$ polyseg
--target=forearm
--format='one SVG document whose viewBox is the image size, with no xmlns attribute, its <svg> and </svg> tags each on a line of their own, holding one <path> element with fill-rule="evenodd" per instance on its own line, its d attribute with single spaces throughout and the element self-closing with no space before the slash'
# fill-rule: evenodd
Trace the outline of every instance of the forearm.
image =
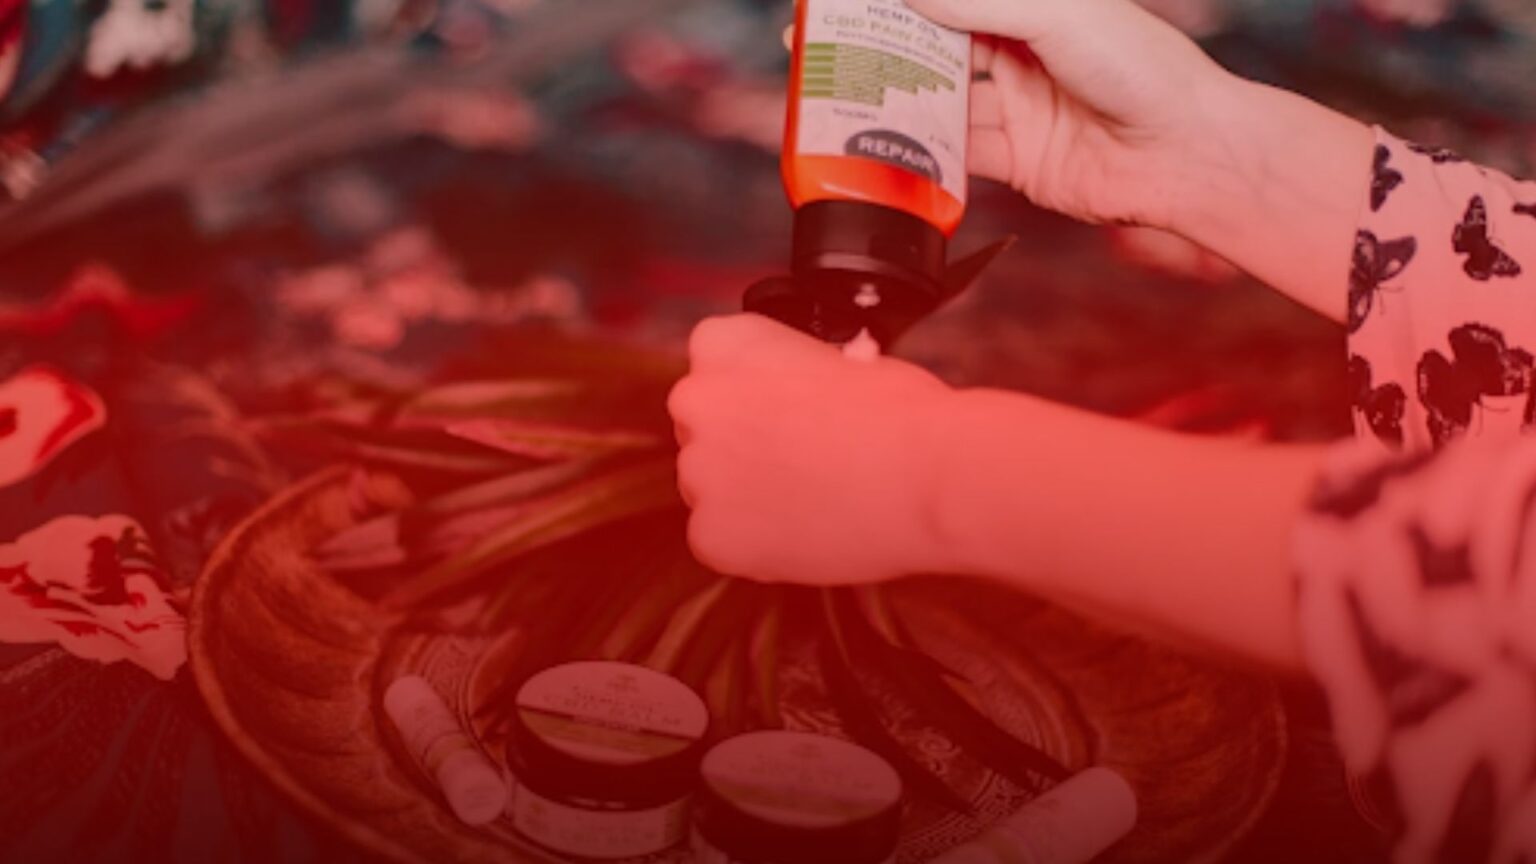
<svg viewBox="0 0 1536 864">
<path fill-rule="evenodd" d="M 1331 319 L 1344 320 L 1348 280 L 1357 223 L 1370 181 L 1374 136 L 1368 126 L 1295 94 L 1230 76 L 1211 89 L 1202 140 L 1192 141 L 1188 157 L 1175 169 L 1185 175 L 1176 180 L 1178 194 L 1168 203 L 1166 227 L 1226 258 L 1260 280 Z"/>
<path fill-rule="evenodd" d="M 1076 608 L 1095 610 L 1127 624 L 1207 644 L 1287 670 L 1300 669 L 1290 565 L 1290 538 L 1322 456 L 1321 449 L 1252 445 L 1177 435 L 992 390 L 956 393 L 936 446 L 942 453 L 932 516 L 947 564 L 957 571 L 995 579 Z"/>
</svg>

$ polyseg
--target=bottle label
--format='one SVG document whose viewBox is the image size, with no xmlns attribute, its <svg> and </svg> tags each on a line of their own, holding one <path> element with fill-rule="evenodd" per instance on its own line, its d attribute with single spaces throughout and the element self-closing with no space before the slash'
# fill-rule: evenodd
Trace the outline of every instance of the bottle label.
<svg viewBox="0 0 1536 864">
<path fill-rule="evenodd" d="M 936 25 L 907 7 L 904 0 L 807 0 L 797 151 L 804 154 L 854 156 L 893 165 L 931 180 L 962 202 L 966 201 L 966 156 L 971 68 L 970 36 Z"/>
<path fill-rule="evenodd" d="M 633 811 L 612 811 L 590 810 L 553 801 L 534 793 L 525 785 L 520 785 L 514 794 L 511 808 L 513 823 L 519 833 L 549 850 L 565 855 L 601 860 L 640 857 L 664 851 L 680 843 L 687 834 L 690 800 L 686 798 L 660 807 Z"/>
</svg>

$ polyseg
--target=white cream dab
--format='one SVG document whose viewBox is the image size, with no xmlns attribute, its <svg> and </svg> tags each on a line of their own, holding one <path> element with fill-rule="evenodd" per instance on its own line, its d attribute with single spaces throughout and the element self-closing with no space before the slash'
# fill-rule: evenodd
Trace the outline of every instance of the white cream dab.
<svg viewBox="0 0 1536 864">
<path fill-rule="evenodd" d="M 844 356 L 852 360 L 863 362 L 873 362 L 881 356 L 881 347 L 866 328 L 860 330 L 857 336 L 843 346 Z"/>
</svg>

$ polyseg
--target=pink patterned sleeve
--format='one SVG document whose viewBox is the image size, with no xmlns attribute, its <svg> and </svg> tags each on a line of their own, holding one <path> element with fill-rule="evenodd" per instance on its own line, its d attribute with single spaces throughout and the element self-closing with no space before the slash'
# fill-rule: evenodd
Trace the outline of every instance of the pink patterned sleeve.
<svg viewBox="0 0 1536 864">
<path fill-rule="evenodd" d="M 1298 594 L 1302 640 L 1308 665 L 1329 696 L 1338 742 L 1349 768 L 1368 781 L 1396 834 L 1399 862 L 1536 862 L 1536 439 L 1498 441 L 1460 441 L 1439 451 L 1387 457 L 1358 446 L 1337 450 L 1297 535 Z"/>
<path fill-rule="evenodd" d="M 1536 413 L 1532 407 L 1533 353 L 1536 348 L 1536 184 L 1516 180 L 1465 160 L 1452 152 L 1406 143 L 1378 129 L 1372 185 L 1361 209 L 1348 294 L 1349 360 L 1358 431 L 1395 449 L 1432 447 L 1466 434 L 1503 436 L 1536 429 Z"/>
<path fill-rule="evenodd" d="M 1450 152 L 1408 144 L 1379 131 L 1373 178 L 1358 232 L 1348 296 L 1350 365 L 1360 441 L 1336 449 L 1296 535 L 1300 631 L 1308 666 L 1328 694 L 1339 748 L 1394 834 L 1398 862 L 1536 862 L 1536 436 L 1536 327 L 1536 186 L 1475 165 Z"/>
</svg>

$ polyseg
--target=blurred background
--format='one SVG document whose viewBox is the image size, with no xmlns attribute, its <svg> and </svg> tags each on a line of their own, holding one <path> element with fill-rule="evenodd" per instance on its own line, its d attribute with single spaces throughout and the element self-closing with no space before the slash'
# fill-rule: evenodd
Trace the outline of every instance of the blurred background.
<svg viewBox="0 0 1536 864">
<path fill-rule="evenodd" d="M 0 0 L 0 297 L 13 316 L 65 303 L 195 309 L 196 328 L 145 329 L 141 350 L 202 368 L 229 393 L 270 391 L 324 368 L 405 383 L 439 373 L 484 325 L 536 322 L 647 343 L 675 346 L 699 316 L 736 309 L 742 287 L 784 261 L 789 214 L 776 173 L 788 0 Z M 1349 428 L 1340 331 L 1250 283 L 1221 261 L 1154 231 L 1082 227 L 1040 212 L 1005 190 L 975 183 L 973 210 L 955 246 L 963 252 L 1011 232 L 1021 240 L 977 289 L 913 334 L 901 350 L 958 383 L 1007 385 L 1094 408 L 1185 428 L 1297 439 L 1335 436 Z M 1513 172 L 1529 172 L 1536 150 L 1536 8 L 1518 0 L 1145 0 L 1240 73 L 1301 91 L 1409 137 L 1448 146 Z M 22 355 L 0 342 L 0 370 Z"/>
</svg>

